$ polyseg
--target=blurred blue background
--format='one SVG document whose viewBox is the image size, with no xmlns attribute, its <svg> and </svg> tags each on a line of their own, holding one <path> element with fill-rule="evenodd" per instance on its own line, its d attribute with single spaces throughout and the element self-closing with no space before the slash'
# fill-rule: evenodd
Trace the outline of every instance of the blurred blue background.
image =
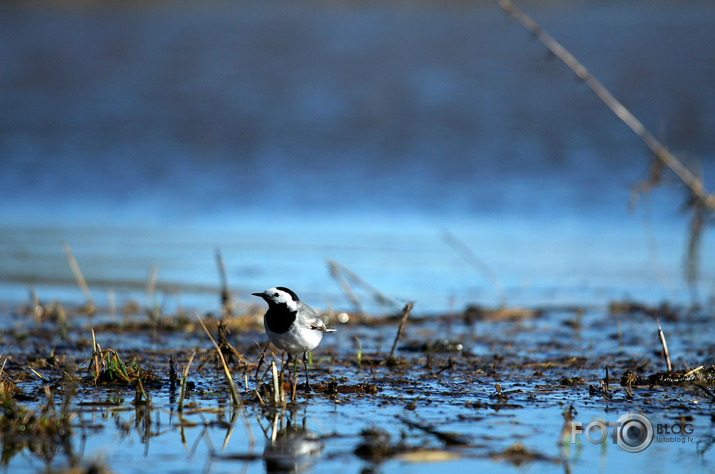
<svg viewBox="0 0 715 474">
<path fill-rule="evenodd" d="M 122 298 L 141 295 L 150 268 L 155 264 L 159 283 L 175 288 L 165 304 L 218 307 L 215 249 L 221 247 L 231 287 L 239 297 L 275 285 L 289 286 L 314 306 L 348 306 L 327 270 L 326 259 L 337 260 L 397 301 L 417 300 L 416 311 L 459 310 L 467 304 L 604 304 L 618 298 L 691 302 L 682 271 L 687 235 L 686 195 L 671 175 L 653 192 L 630 207 L 633 184 L 646 177 L 651 157 L 642 142 L 538 43 L 490 2 L 265 2 L 118 2 L 110 4 L 2 3 L 0 18 L 0 301 L 25 301 L 28 288 L 35 287 L 42 298 L 81 299 L 60 245 L 69 242 L 99 303 L 110 288 Z M 715 6 L 710 2 L 626 2 L 524 2 L 519 5 L 587 66 L 593 74 L 711 187 L 715 161 Z M 704 235 L 698 300 L 708 302 L 715 286 L 712 236 Z M 442 239 L 446 230 L 465 243 L 493 274 L 475 268 Z"/>
</svg>

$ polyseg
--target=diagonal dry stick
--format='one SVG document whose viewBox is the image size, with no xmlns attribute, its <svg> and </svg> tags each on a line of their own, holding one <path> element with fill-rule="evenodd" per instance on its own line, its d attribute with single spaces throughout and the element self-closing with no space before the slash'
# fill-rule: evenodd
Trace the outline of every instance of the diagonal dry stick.
<svg viewBox="0 0 715 474">
<path fill-rule="evenodd" d="M 356 312 L 362 315 L 362 309 L 358 299 L 353 291 L 348 280 L 354 285 L 361 287 L 371 295 L 375 302 L 382 306 L 388 306 L 399 307 L 398 303 L 394 300 L 383 294 L 378 290 L 372 286 L 354 272 L 341 263 L 331 260 L 327 261 L 331 275 L 336 281 L 346 296 L 356 308 Z"/>
<path fill-rule="evenodd" d="M 413 302 L 408 302 L 403 309 L 403 312 L 400 324 L 388 358 L 388 361 L 394 361 L 394 354 L 399 340 L 401 336 L 408 317 L 411 310 L 413 306 Z"/>
<path fill-rule="evenodd" d="M 350 302 L 353 306 L 356 313 L 361 315 L 363 312 L 362 307 L 359 300 L 352 289 L 352 288 L 343 275 L 341 269 L 337 263 L 331 260 L 328 260 L 328 265 L 331 276 L 339 286 L 344 295 Z"/>
<path fill-rule="evenodd" d="M 498 275 L 485 263 L 462 241 L 449 231 L 445 231 L 442 235 L 442 240 L 460 255 L 466 261 L 490 280 L 501 306 L 506 306 L 506 296 L 502 282 Z"/>
<path fill-rule="evenodd" d="M 226 379 L 228 383 L 232 400 L 234 406 L 238 407 L 242 407 L 242 401 L 239 395 L 229 369 L 219 346 L 210 333 L 198 313 L 194 314 L 214 346 L 218 354 L 224 373 Z"/>
<path fill-rule="evenodd" d="M 701 181 L 689 170 L 622 104 L 567 50 L 558 42 L 546 32 L 534 21 L 509 0 L 494 0 L 498 6 L 528 31 L 543 44 L 584 82 L 588 85 L 602 102 L 634 132 L 638 135 L 659 161 L 672 170 L 704 205 L 710 211 L 715 210 L 715 195 L 709 193 L 704 187 Z"/>
</svg>

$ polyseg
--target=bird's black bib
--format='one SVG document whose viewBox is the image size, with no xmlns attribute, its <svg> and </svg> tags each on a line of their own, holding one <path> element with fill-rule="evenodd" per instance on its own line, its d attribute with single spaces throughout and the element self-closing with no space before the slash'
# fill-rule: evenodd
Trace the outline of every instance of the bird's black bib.
<svg viewBox="0 0 715 474">
<path fill-rule="evenodd" d="M 275 333 L 282 334 L 288 331 L 297 317 L 297 311 L 292 312 L 288 310 L 287 305 L 281 304 L 270 308 L 265 317 L 266 324 L 269 330 Z"/>
</svg>

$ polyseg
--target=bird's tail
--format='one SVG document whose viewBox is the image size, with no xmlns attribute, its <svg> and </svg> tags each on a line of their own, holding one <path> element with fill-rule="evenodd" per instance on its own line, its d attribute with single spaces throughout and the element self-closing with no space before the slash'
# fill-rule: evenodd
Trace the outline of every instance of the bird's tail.
<svg viewBox="0 0 715 474">
<path fill-rule="evenodd" d="M 328 329 L 322 321 L 315 321 L 311 323 L 311 329 L 318 330 L 325 333 L 336 332 L 336 329 Z"/>
</svg>

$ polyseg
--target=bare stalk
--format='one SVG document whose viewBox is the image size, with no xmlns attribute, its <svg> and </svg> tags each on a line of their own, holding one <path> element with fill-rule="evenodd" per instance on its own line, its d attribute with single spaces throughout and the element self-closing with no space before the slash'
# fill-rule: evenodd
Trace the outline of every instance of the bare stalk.
<svg viewBox="0 0 715 474">
<path fill-rule="evenodd" d="M 710 211 L 715 210 L 715 195 L 709 193 L 704 187 L 701 181 L 684 165 L 618 100 L 565 48 L 545 31 L 533 20 L 517 7 L 509 0 L 495 0 L 498 6 L 511 17 L 520 24 L 545 46 L 570 69 L 575 73 L 580 80 L 587 84 L 601 101 L 642 140 L 660 162 L 673 171 L 690 190 L 695 197 Z"/>
<path fill-rule="evenodd" d="M 656 319 L 658 326 L 658 335 L 663 348 L 663 351 L 668 373 L 671 372 L 672 368 L 668 349 L 664 334 L 659 321 L 656 317 Z"/>
<path fill-rule="evenodd" d="M 491 281 L 493 287 L 501 306 L 506 306 L 506 296 L 503 285 L 498 275 L 472 251 L 469 247 L 450 232 L 445 231 L 442 237 L 442 240 L 478 271 Z"/>
<path fill-rule="evenodd" d="M 232 306 L 229 289 L 228 290 L 227 276 L 225 267 L 221 252 L 218 247 L 216 250 L 216 258 L 219 274 L 221 287 L 220 294 L 223 317 L 229 317 L 233 315 Z"/>
<path fill-rule="evenodd" d="M 78 263 L 68 243 L 63 243 L 64 250 L 68 263 L 77 283 L 85 298 L 87 311 L 93 314 L 95 306 L 90 290 L 82 273 Z"/>
<path fill-rule="evenodd" d="M 271 365 L 272 377 L 274 388 L 274 402 L 277 406 L 280 403 L 281 395 L 278 372 L 277 371 L 277 367 L 275 361 L 271 361 Z"/>
<path fill-rule="evenodd" d="M 398 303 L 391 298 L 385 295 L 368 283 L 353 271 L 338 262 L 331 260 L 327 261 L 331 275 L 336 281 L 343 291 L 345 295 L 355 307 L 357 313 L 362 313 L 362 308 L 349 283 L 350 282 L 355 286 L 361 287 L 365 291 L 371 295 L 375 302 L 382 306 L 394 307 L 398 307 Z"/>
<path fill-rule="evenodd" d="M 183 370 L 182 374 L 181 383 L 180 395 L 178 403 L 178 412 L 182 413 L 183 409 L 184 401 L 186 393 L 187 382 L 188 378 L 188 373 L 191 365 L 196 354 L 197 353 L 192 353 L 186 365 Z"/>
<path fill-rule="evenodd" d="M 413 306 L 413 302 L 408 302 L 403 309 L 403 312 L 400 324 L 388 358 L 388 361 L 394 361 L 394 354 L 399 340 L 401 336 L 408 317 L 411 310 Z"/>
<path fill-rule="evenodd" d="M 220 348 L 206 327 L 199 315 L 196 312 L 196 317 L 200 323 L 202 327 L 216 349 L 224 371 L 224 374 L 228 383 L 232 399 L 234 406 L 238 407 L 242 406 L 242 402 L 237 389 L 234 382 L 227 364 L 220 349 Z"/>
<path fill-rule="evenodd" d="M 335 262 L 331 260 L 328 260 L 328 266 L 331 275 L 338 285 L 345 296 L 353 306 L 356 313 L 361 315 L 363 312 L 362 307 L 359 300 L 353 291 L 350 285 L 342 274 L 339 265 Z"/>
</svg>

